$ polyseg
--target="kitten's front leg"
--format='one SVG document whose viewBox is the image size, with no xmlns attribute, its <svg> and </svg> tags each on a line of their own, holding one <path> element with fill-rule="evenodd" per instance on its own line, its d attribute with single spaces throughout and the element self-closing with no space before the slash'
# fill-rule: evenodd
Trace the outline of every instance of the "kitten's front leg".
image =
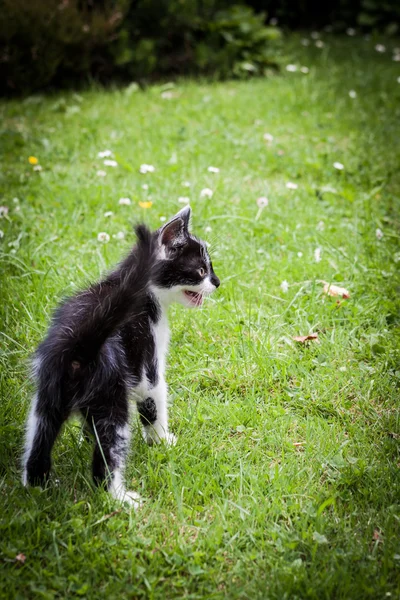
<svg viewBox="0 0 400 600">
<path fill-rule="evenodd" d="M 165 380 L 162 379 L 155 387 L 150 390 L 148 397 L 137 403 L 139 415 L 144 429 L 144 437 L 149 446 L 164 441 L 169 445 L 175 445 L 176 441 L 176 437 L 169 431 L 168 422 L 167 387 Z"/>
</svg>

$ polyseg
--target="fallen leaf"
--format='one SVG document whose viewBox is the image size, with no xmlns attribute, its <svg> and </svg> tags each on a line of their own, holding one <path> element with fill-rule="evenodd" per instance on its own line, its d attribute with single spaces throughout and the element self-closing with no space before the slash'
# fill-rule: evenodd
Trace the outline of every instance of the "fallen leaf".
<svg viewBox="0 0 400 600">
<path fill-rule="evenodd" d="M 293 442 L 293 446 L 298 447 L 302 446 L 303 445 L 307 443 L 305 442 Z"/>
<path fill-rule="evenodd" d="M 348 290 L 342 287 L 325 283 L 323 290 L 324 293 L 328 295 L 336 297 L 337 296 L 339 296 L 346 299 L 350 298 L 350 294 Z"/>
<path fill-rule="evenodd" d="M 26 556 L 22 553 L 19 553 L 15 558 L 16 561 L 21 563 L 24 564 L 26 560 Z"/>
<path fill-rule="evenodd" d="M 383 541 L 381 536 L 381 532 L 377 529 L 375 529 L 373 535 L 373 539 L 379 542 L 381 542 Z"/>
<path fill-rule="evenodd" d="M 314 340 L 318 342 L 319 342 L 317 333 L 313 333 L 305 336 L 294 336 L 292 339 L 297 342 L 301 343 L 305 343 L 308 341 Z"/>
</svg>

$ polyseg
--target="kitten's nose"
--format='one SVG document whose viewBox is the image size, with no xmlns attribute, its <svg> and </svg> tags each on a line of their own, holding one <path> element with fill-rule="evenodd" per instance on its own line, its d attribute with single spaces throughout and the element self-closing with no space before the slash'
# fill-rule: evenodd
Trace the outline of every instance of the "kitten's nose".
<svg viewBox="0 0 400 600">
<path fill-rule="evenodd" d="M 214 274 L 213 274 L 211 278 L 211 282 L 217 289 L 220 285 L 220 281 L 218 277 Z"/>
</svg>

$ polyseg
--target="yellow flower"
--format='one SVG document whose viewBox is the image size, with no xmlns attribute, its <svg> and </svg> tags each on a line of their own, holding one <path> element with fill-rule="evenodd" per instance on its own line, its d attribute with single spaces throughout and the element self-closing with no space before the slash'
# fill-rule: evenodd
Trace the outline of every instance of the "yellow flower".
<svg viewBox="0 0 400 600">
<path fill-rule="evenodd" d="M 151 207 L 153 203 L 150 201 L 139 201 L 139 206 L 142 208 L 146 209 Z"/>
<path fill-rule="evenodd" d="M 36 157 L 32 156 L 30 156 L 28 160 L 31 165 L 37 165 L 39 161 L 38 160 Z"/>
</svg>

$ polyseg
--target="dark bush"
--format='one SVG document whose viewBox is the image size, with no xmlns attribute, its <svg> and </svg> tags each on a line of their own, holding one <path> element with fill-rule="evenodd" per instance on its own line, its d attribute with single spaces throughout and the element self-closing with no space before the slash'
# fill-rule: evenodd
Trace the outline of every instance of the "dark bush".
<svg viewBox="0 0 400 600">
<path fill-rule="evenodd" d="M 92 76 L 105 80 L 114 77 L 129 79 L 139 79 L 157 76 L 190 73 L 213 73 L 221 77 L 233 76 L 242 77 L 262 73 L 268 65 L 276 65 L 280 32 L 276 28 L 264 27 L 264 14 L 255 14 L 252 8 L 234 5 L 224 0 L 138 0 L 93 1 L 71 0 L 30 0 L 3 0 L 3 7 L 0 17 L 0 77 L 5 91 L 26 92 L 42 88 L 49 84 L 65 83 L 66 78 L 75 81 Z"/>
<path fill-rule="evenodd" d="M 326 0 L 322 2 L 318 0 L 248 0 L 247 4 L 251 5 L 256 11 L 263 10 L 267 11 L 270 16 L 278 18 L 279 24 L 294 28 L 316 28 L 328 25 L 339 31 L 349 26 L 360 27 L 365 30 L 378 29 L 382 30 L 386 29 L 391 33 L 397 33 L 400 19 L 400 0 Z"/>
<path fill-rule="evenodd" d="M 226 6 L 221 9 L 221 5 L 230 4 L 213 0 L 204 3 L 188 2 L 160 2 L 156 0 L 143 0 L 128 12 L 120 38 L 114 48 L 116 65 L 124 63 L 126 68 L 132 77 L 145 76 L 156 74 L 212 73 L 220 77 L 236 76 L 241 77 L 262 73 L 266 67 L 277 64 L 279 52 L 280 29 L 265 26 L 265 14 L 255 14 L 251 8 L 241 5 Z M 158 19 L 149 19 L 150 14 L 158 14 Z"/>
<path fill-rule="evenodd" d="M 266 16 L 278 17 L 281 24 L 293 27 L 317 27 L 332 23 L 339 31 L 347 26 L 359 26 L 365 29 L 383 28 L 395 33 L 400 16 L 400 0 L 327 0 L 323 3 L 312 0 L 249 0 L 237 6 L 228 0 L 2 0 L 0 14 L 0 85 L 3 92 L 28 92 L 52 85 L 63 85 L 67 82 L 76 83 L 92 77 L 105 81 L 112 79 L 143 80 L 153 77 L 206 73 L 221 77 L 246 77 L 263 73 L 270 67 L 279 64 L 280 29 L 265 26 Z"/>
<path fill-rule="evenodd" d="M 62 74 L 76 78 L 96 70 L 101 70 L 104 50 L 115 38 L 129 4 L 126 0 L 95 2 L 77 0 L 2 0 L 0 14 L 0 82 L 9 91 L 23 92 L 41 88 L 58 78 Z"/>
</svg>

